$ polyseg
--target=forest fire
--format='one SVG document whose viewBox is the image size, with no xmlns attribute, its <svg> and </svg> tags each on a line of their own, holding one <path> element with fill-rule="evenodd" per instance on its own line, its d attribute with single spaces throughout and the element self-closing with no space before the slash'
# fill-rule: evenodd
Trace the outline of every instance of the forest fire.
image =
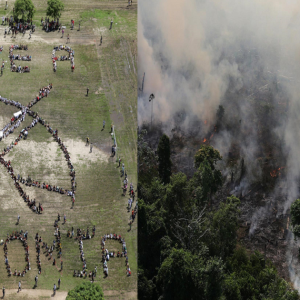
<svg viewBox="0 0 300 300">
<path fill-rule="evenodd" d="M 205 137 L 203 140 L 204 144 L 207 140 Z"/>
</svg>

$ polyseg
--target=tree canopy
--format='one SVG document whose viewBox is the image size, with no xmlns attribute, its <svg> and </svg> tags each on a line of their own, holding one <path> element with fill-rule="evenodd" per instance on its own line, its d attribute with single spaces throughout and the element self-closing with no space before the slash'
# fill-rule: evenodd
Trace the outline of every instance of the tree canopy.
<svg viewBox="0 0 300 300">
<path fill-rule="evenodd" d="M 170 157 L 171 153 L 170 148 L 170 141 L 168 136 L 164 134 L 160 139 L 157 150 L 159 167 L 159 175 L 162 181 L 162 182 L 166 184 L 170 182 L 171 171 L 171 167 L 172 165 Z"/>
<path fill-rule="evenodd" d="M 88 281 L 89 282 L 84 282 L 77 286 L 73 289 L 69 291 L 66 300 L 83 300 L 81 299 L 90 300 L 104 300 L 104 295 L 102 289 L 98 284 L 92 283 Z"/>
<path fill-rule="evenodd" d="M 36 10 L 33 4 L 32 0 L 16 0 L 14 6 L 14 18 L 20 18 L 20 15 L 23 20 L 32 19 L 36 11 Z"/>
<path fill-rule="evenodd" d="M 193 299 L 216 300 L 280 300 L 299 300 L 298 292 L 292 289 L 287 282 L 278 275 L 275 267 L 258 252 L 250 254 L 238 244 L 237 232 L 239 228 L 240 200 L 232 195 L 225 200 L 222 195 L 217 193 L 222 186 L 222 174 L 217 168 L 217 162 L 222 159 L 220 153 L 211 146 L 202 146 L 196 154 L 195 159 L 196 170 L 191 178 L 180 172 L 174 174 L 170 173 L 169 181 L 164 179 L 163 173 L 157 172 L 157 161 L 154 154 L 144 139 L 143 146 L 138 148 L 148 157 L 147 166 L 143 165 L 143 170 L 147 170 L 147 179 L 144 184 L 139 182 L 139 212 L 138 216 L 139 228 L 138 234 L 139 246 L 139 254 L 138 289 L 139 299 L 146 300 L 178 300 Z M 168 157 L 171 151 L 169 139 L 165 135 L 160 141 L 162 154 L 157 155 Z M 208 201 L 213 194 L 219 204 L 214 206 Z"/>
<path fill-rule="evenodd" d="M 61 15 L 61 11 L 65 10 L 64 9 L 64 5 L 62 1 L 60 0 L 49 0 L 47 1 L 48 7 L 47 5 L 46 15 L 55 19 L 59 18 Z"/>
<path fill-rule="evenodd" d="M 300 237 L 300 199 L 298 199 L 294 201 L 294 202 L 291 206 L 291 220 L 293 228 L 293 233 L 294 233 L 296 237 Z"/>
</svg>

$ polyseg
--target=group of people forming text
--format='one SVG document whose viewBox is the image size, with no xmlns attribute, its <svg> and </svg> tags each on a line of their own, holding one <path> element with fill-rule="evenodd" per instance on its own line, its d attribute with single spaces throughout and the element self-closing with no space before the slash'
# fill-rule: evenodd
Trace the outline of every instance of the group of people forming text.
<svg viewBox="0 0 300 300">
<path fill-rule="evenodd" d="M 54 48 L 52 52 L 53 71 L 56 72 L 57 68 L 57 64 L 56 61 L 61 61 L 70 60 L 72 73 L 74 71 L 75 67 L 74 57 L 75 55 L 75 51 L 71 49 L 71 47 L 63 45 L 61 45 L 59 46 Z M 56 51 L 61 51 L 59 50 L 63 50 L 69 53 L 66 55 L 57 56 Z"/>
</svg>

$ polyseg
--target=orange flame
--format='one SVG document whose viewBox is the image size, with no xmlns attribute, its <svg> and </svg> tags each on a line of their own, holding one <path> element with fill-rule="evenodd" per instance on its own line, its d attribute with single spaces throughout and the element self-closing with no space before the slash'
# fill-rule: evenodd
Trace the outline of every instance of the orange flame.
<svg viewBox="0 0 300 300">
<path fill-rule="evenodd" d="M 278 167 L 280 168 L 271 171 L 270 174 L 272 178 L 273 176 L 273 178 L 278 176 L 281 175 L 280 170 L 281 170 L 285 167 Z"/>
<path fill-rule="evenodd" d="M 207 140 L 205 137 L 203 140 L 204 144 Z"/>
<path fill-rule="evenodd" d="M 210 137 L 211 140 L 214 135 L 214 132 Z"/>
</svg>

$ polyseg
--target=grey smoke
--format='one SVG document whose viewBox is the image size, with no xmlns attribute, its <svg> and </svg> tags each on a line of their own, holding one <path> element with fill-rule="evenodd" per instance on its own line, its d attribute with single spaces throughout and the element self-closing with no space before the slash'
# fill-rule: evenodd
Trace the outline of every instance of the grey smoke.
<svg viewBox="0 0 300 300">
<path fill-rule="evenodd" d="M 187 129 L 192 126 L 191 120 L 197 118 L 202 124 L 206 121 L 207 125 L 198 127 L 199 136 L 203 137 L 210 131 L 216 120 L 216 110 L 220 104 L 224 106 L 226 117 L 231 129 L 225 130 L 212 140 L 212 145 L 216 147 L 226 159 L 233 142 L 239 142 L 240 156 L 244 158 L 247 169 L 247 178 L 242 183 L 246 188 L 251 181 L 260 180 L 262 175 L 260 162 L 256 158 L 266 156 L 262 146 L 262 141 L 258 141 L 258 133 L 265 128 L 259 127 L 257 108 L 253 105 L 258 94 L 263 99 L 261 105 L 265 109 L 273 105 L 278 105 L 279 99 L 274 92 L 278 87 L 288 102 L 288 106 L 276 123 L 271 125 L 265 124 L 279 152 L 283 151 L 286 161 L 286 181 L 281 183 L 287 196 L 282 199 L 285 213 L 298 195 L 300 171 L 300 101 L 299 97 L 300 93 L 300 3 L 295 0 L 251 0 L 203 0 L 199 1 L 193 0 L 153 0 L 139 2 L 138 38 L 139 42 L 139 80 L 146 73 L 144 93 L 140 93 L 138 105 L 139 124 L 150 121 L 150 104 L 147 99 L 152 92 L 156 95 L 153 105 L 154 121 L 162 123 L 166 132 L 170 132 L 177 122 L 174 115 L 184 110 L 186 117 L 180 126 Z M 252 233 L 260 220 L 268 216 L 270 210 L 266 207 L 258 210 L 252 217 Z M 300 277 L 291 271 L 291 278 L 297 287 Z M 275 97 L 268 97 L 273 93 Z"/>
</svg>

